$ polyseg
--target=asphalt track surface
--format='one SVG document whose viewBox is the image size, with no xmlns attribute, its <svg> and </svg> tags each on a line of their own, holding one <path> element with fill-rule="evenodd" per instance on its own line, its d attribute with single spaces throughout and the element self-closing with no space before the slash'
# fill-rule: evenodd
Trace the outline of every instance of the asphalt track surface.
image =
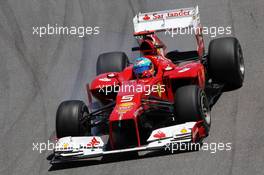
<svg viewBox="0 0 264 175">
<path fill-rule="evenodd" d="M 60 175 L 73 174 L 91 174 L 95 175 L 112 174 L 118 175 L 133 174 L 187 174 L 210 175 L 214 174 L 225 175 L 233 174 L 238 175 L 264 175 L 264 135 L 263 131 L 264 121 L 264 61 L 263 54 L 264 2 L 260 0 L 200 0 L 196 1 L 186 0 L 148 0 L 144 1 L 134 0 L 70 0 L 66 1 L 42 0 L 0 0 L 0 130 L 0 175 L 19 174 L 56 174 Z M 246 68 L 246 74 L 244 86 L 239 90 L 223 94 L 212 110 L 212 122 L 211 133 L 206 142 L 215 142 L 232 143 L 232 151 L 219 151 L 213 154 L 208 151 L 203 151 L 170 155 L 154 154 L 137 159 L 99 163 L 93 161 L 85 163 L 73 164 L 52 168 L 47 159 L 50 152 L 46 151 L 41 153 L 32 150 L 32 142 L 45 142 L 54 135 L 56 109 L 61 100 L 76 99 L 86 100 L 85 85 L 95 74 L 95 67 L 97 56 L 102 52 L 119 50 L 127 52 L 130 57 L 134 56 L 129 49 L 136 44 L 132 36 L 133 29 L 132 22 L 133 16 L 138 12 L 152 11 L 192 6 L 196 4 L 200 5 L 201 21 L 204 26 L 232 26 L 232 34 L 240 40 L 244 53 Z M 32 34 L 32 27 L 45 25 L 49 23 L 63 26 L 80 25 L 100 27 L 100 35 L 88 36 L 84 38 L 61 35 L 41 37 Z M 189 46 L 185 40 L 178 42 L 168 40 L 169 49 L 183 48 L 187 50 Z M 211 37 L 205 35 L 207 46 Z"/>
</svg>

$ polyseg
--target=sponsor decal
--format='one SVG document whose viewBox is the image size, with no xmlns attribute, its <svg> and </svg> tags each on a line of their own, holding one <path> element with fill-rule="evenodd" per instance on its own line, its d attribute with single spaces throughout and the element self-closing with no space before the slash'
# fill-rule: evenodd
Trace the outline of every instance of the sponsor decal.
<svg viewBox="0 0 264 175">
<path fill-rule="evenodd" d="M 173 69 L 173 68 L 168 65 L 165 69 L 165 71 L 169 71 Z"/>
<path fill-rule="evenodd" d="M 146 13 L 145 16 L 142 18 L 145 20 L 149 20 L 150 18 Z"/>
<path fill-rule="evenodd" d="M 191 10 L 186 10 L 180 9 L 182 10 L 168 12 L 160 13 L 146 14 L 142 14 L 145 15 L 141 18 L 146 21 L 151 20 L 158 20 L 167 18 L 180 17 L 190 16 L 192 12 Z"/>
<path fill-rule="evenodd" d="M 185 72 L 191 69 L 187 67 L 184 68 L 178 71 L 180 73 Z"/>
<path fill-rule="evenodd" d="M 101 78 L 98 80 L 105 82 L 110 82 L 112 80 L 108 78 Z"/>
<path fill-rule="evenodd" d="M 185 11 L 182 9 L 179 11 L 173 12 L 169 12 L 167 15 L 167 17 L 171 17 L 186 16 L 190 16 L 191 11 L 189 10 L 190 11 Z"/>
<path fill-rule="evenodd" d="M 63 146 L 64 149 L 67 149 L 69 145 L 68 143 L 64 143 Z"/>
<path fill-rule="evenodd" d="M 153 137 L 160 139 L 167 137 L 165 136 L 167 135 L 163 132 L 159 130 L 156 134 L 153 135 Z"/>
<path fill-rule="evenodd" d="M 119 114 L 123 114 L 132 109 L 132 107 L 136 104 L 132 102 L 127 102 L 125 103 L 121 103 L 118 107 L 117 111 Z"/>
<path fill-rule="evenodd" d="M 129 102 L 133 100 L 134 95 L 132 94 L 133 95 L 128 95 L 122 96 L 121 102 Z"/>
<path fill-rule="evenodd" d="M 112 78 L 116 76 L 114 73 L 111 73 L 107 75 L 109 78 Z"/>
<path fill-rule="evenodd" d="M 94 137 L 93 138 L 87 145 L 89 147 L 94 147 L 99 144 L 101 143 Z"/>
<path fill-rule="evenodd" d="M 158 84 L 157 87 L 157 92 L 160 98 L 162 96 L 162 92 L 163 92 L 160 84 Z"/>
<path fill-rule="evenodd" d="M 183 134 L 187 133 L 188 132 L 186 128 L 183 128 L 183 130 L 182 128 L 180 132 Z"/>
</svg>

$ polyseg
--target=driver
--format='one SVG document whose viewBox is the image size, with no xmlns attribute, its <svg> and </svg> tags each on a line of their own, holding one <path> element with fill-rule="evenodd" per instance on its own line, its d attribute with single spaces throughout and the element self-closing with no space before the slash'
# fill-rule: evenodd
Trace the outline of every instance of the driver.
<svg viewBox="0 0 264 175">
<path fill-rule="evenodd" d="M 148 78 L 154 76 L 155 73 L 154 66 L 150 59 L 149 59 L 145 57 L 140 57 L 135 60 L 135 63 L 133 67 L 133 71 L 136 77 L 139 78 Z"/>
</svg>

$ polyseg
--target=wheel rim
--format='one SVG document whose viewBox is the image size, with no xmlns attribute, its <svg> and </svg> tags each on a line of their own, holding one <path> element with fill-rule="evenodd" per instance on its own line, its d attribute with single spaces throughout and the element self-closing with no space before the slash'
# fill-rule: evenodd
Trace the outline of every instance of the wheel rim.
<svg viewBox="0 0 264 175">
<path fill-rule="evenodd" d="M 245 72 L 245 68 L 243 56 L 241 48 L 239 46 L 238 51 L 239 65 L 239 70 L 242 77 L 244 77 Z"/>
<path fill-rule="evenodd" d="M 208 105 L 206 96 L 204 92 L 202 92 L 201 99 L 201 104 L 202 114 L 204 118 L 204 120 L 209 127 L 211 123 L 211 115 L 210 110 Z"/>
</svg>

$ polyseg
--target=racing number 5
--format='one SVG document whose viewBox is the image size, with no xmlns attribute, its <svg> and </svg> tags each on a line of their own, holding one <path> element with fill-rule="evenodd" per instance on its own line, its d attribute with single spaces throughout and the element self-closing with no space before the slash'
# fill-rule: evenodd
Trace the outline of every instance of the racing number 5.
<svg viewBox="0 0 264 175">
<path fill-rule="evenodd" d="M 133 100 L 134 95 L 124 95 L 126 96 L 122 96 L 121 101 L 122 102 L 129 102 Z"/>
</svg>

